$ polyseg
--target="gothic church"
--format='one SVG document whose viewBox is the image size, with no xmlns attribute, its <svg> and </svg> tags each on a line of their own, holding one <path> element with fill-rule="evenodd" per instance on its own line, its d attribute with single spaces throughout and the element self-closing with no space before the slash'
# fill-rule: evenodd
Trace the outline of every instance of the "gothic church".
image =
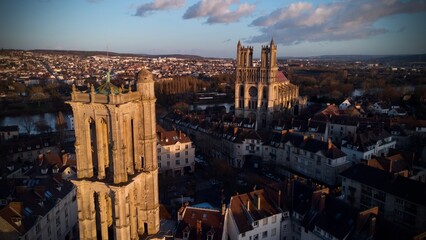
<svg viewBox="0 0 426 240">
<path fill-rule="evenodd" d="M 277 60 L 277 48 L 272 38 L 269 46 L 262 46 L 260 62 L 260 66 L 256 66 L 253 61 L 253 47 L 244 47 L 238 41 L 237 50 L 237 62 L 236 73 L 235 96 L 235 116 L 248 118 L 256 122 L 256 129 L 270 128 L 275 116 L 279 113 L 285 112 L 292 114 L 296 105 L 298 104 L 299 94 L 299 90 L 298 86 L 291 84 L 282 72 L 278 71 Z"/>
</svg>

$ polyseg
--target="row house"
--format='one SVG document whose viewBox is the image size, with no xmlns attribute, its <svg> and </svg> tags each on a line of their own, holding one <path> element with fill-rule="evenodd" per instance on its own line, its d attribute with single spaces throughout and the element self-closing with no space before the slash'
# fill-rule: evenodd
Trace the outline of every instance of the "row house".
<svg viewBox="0 0 426 240">
<path fill-rule="evenodd" d="M 379 207 L 379 215 L 416 235 L 426 231 L 426 183 L 417 181 L 392 173 L 388 172 L 362 164 L 358 164 L 341 173 L 342 179 L 342 195 L 344 200 L 353 206 L 360 209 L 368 209 L 372 207 Z"/>
<path fill-rule="evenodd" d="M 342 200 L 329 196 L 329 188 L 317 189 L 294 180 L 288 180 L 284 182 L 276 184 L 245 194 L 238 194 L 232 197 L 226 213 L 223 239 L 257 240 L 262 239 L 291 240 L 312 239 L 372 239 L 378 237 L 381 231 L 376 226 L 378 211 L 377 207 L 361 210 L 351 206 Z"/>
<path fill-rule="evenodd" d="M 388 132 L 382 128 L 369 128 L 365 129 L 358 129 L 356 133 L 350 135 L 342 140 L 341 150 L 348 156 L 348 160 L 355 163 L 358 163 L 362 160 L 369 160 L 374 156 L 378 156 L 387 155 L 390 149 L 396 147 L 396 142 Z"/>
<path fill-rule="evenodd" d="M 273 201 L 264 189 L 262 189 L 244 194 L 239 194 L 231 198 L 228 210 L 226 215 L 227 231 L 228 239 L 235 240 L 248 240 L 271 239 L 290 239 L 290 235 L 288 231 L 282 232 L 281 228 L 289 228 L 290 222 L 288 209 L 282 209 L 277 205 L 277 201 Z"/>
<path fill-rule="evenodd" d="M 157 125 L 157 138 L 158 142 L 157 147 L 157 152 L 159 172 L 171 176 L 180 176 L 185 174 L 183 173 L 190 173 L 194 171 L 195 163 L 195 148 L 192 144 L 191 139 L 184 133 L 180 131 L 173 130 L 171 131 L 167 131 L 160 126 Z"/>
<path fill-rule="evenodd" d="M 13 139 L 17 139 L 19 136 L 19 127 L 16 125 L 12 126 L 0 126 L 0 142 L 1 142 Z"/>
<path fill-rule="evenodd" d="M 53 175 L 48 178 L 15 179 L 13 186 L 9 185 L 2 185 L 0 196 L 4 196 L 0 201 L 5 206 L 0 209 L 0 239 L 44 240 L 45 239 L 69 239 L 73 237 L 76 232 L 75 228 L 77 221 L 77 210 L 76 191 L 74 185 L 70 182 L 62 179 L 60 175 Z"/>
<path fill-rule="evenodd" d="M 200 150 L 212 156 L 227 160 L 232 167 L 241 168 L 247 161 L 255 167 L 261 164 L 268 164 L 277 165 L 289 170 L 324 183 L 330 185 L 336 185 L 339 181 L 338 174 L 345 169 L 351 165 L 346 159 L 346 155 L 335 146 L 331 141 L 325 142 L 312 137 L 292 132 L 283 132 L 257 131 L 253 129 L 241 128 L 237 126 L 227 125 L 219 123 L 205 123 L 209 121 L 193 121 L 189 123 L 179 124 L 186 121 L 177 120 L 175 126 L 179 127 L 193 136 Z"/>
<path fill-rule="evenodd" d="M 264 160 L 283 167 L 283 168 L 304 176 L 332 186 L 339 184 L 339 179 L 338 174 L 350 166 L 351 164 L 346 158 L 346 154 L 340 150 L 329 140 L 326 142 L 291 132 L 286 132 L 284 133 L 275 133 L 265 150 Z"/>
<path fill-rule="evenodd" d="M 29 138 L 23 138 L 8 142 L 2 146 L 2 150 L 0 150 L 5 158 L 9 161 L 31 161 L 35 159 L 42 154 L 45 154 L 50 152 L 54 153 L 58 153 L 59 151 L 58 147 L 57 147 L 54 139 L 50 137 L 33 137 Z"/>
<path fill-rule="evenodd" d="M 224 233 L 226 207 L 227 206 L 223 205 L 221 211 L 213 209 L 200 208 L 196 207 L 188 206 L 187 204 L 178 210 L 178 224 L 175 231 L 174 239 L 179 240 L 195 240 L 199 239 L 212 240 L 226 240 Z"/>
</svg>

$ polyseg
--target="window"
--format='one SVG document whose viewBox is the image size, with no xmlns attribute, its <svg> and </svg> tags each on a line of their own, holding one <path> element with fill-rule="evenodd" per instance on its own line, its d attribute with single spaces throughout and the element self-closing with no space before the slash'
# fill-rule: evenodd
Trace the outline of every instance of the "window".
<svg viewBox="0 0 426 240">
<path fill-rule="evenodd" d="M 176 146 L 175 148 L 177 152 L 178 151 L 180 150 L 180 146 Z"/>
<path fill-rule="evenodd" d="M 175 153 L 175 157 L 180 157 L 180 153 Z"/>
<path fill-rule="evenodd" d="M 265 230 L 262 234 L 262 238 L 266 238 L 268 236 L 268 232 L 266 231 Z"/>
<path fill-rule="evenodd" d="M 189 144 L 186 144 L 185 147 L 185 149 L 188 149 L 189 148 Z"/>
<path fill-rule="evenodd" d="M 269 224 L 268 223 L 268 218 L 264 218 L 266 219 L 263 219 L 263 225 Z"/>
<path fill-rule="evenodd" d="M 161 148 L 157 148 L 157 152 L 160 153 L 161 153 Z"/>
<path fill-rule="evenodd" d="M 170 154 L 167 154 L 167 159 L 170 159 Z"/>
<path fill-rule="evenodd" d="M 252 224 L 256 227 L 258 226 L 258 221 L 256 221 Z"/>
<path fill-rule="evenodd" d="M 175 161 L 176 165 L 180 165 L 180 160 L 178 159 Z"/>
<path fill-rule="evenodd" d="M 253 240 L 258 240 L 258 234 L 257 234 L 253 236 Z"/>
<path fill-rule="evenodd" d="M 275 236 L 276 234 L 276 228 L 273 228 L 271 231 L 271 236 Z"/>
<path fill-rule="evenodd" d="M 185 155 L 188 156 L 188 151 L 185 151 Z"/>
<path fill-rule="evenodd" d="M 60 225 L 61 221 L 60 223 L 60 217 L 57 217 L 56 220 L 56 224 L 57 226 Z"/>
<path fill-rule="evenodd" d="M 187 163 L 188 165 L 189 161 L 188 158 L 185 158 L 185 163 Z"/>
<path fill-rule="evenodd" d="M 41 229 L 40 224 L 37 224 L 35 230 L 36 228 L 36 234 L 38 234 L 39 233 Z"/>
<path fill-rule="evenodd" d="M 275 223 L 277 219 L 276 215 L 272 216 L 272 223 Z"/>
</svg>

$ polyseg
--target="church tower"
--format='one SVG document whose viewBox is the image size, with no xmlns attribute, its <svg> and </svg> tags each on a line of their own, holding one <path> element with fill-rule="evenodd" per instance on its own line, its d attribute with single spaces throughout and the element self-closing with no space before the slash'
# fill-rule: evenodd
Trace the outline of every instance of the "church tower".
<svg viewBox="0 0 426 240">
<path fill-rule="evenodd" d="M 289 109 L 299 96 L 298 91 L 298 87 L 290 83 L 285 77 L 283 73 L 278 71 L 277 58 L 277 47 L 272 38 L 270 45 L 262 46 L 260 60 L 260 64 L 256 65 L 253 62 L 253 47 L 243 47 L 239 41 L 237 47 L 237 59 L 235 91 L 235 116 L 247 118 L 256 121 L 256 129 L 262 129 L 271 127 L 274 114 L 283 110 Z"/>
<path fill-rule="evenodd" d="M 133 91 L 115 86 L 109 80 L 109 72 L 106 82 L 96 90 L 93 85 L 87 92 L 79 92 L 74 85 L 70 103 L 74 114 L 75 134 L 76 139 L 75 146 L 77 161 L 77 178 L 73 180 L 77 190 L 78 215 L 80 239 L 137 239 L 144 234 L 150 235 L 159 232 L 158 170 L 156 144 L 156 128 L 154 83 L 152 74 L 146 70 L 142 70 L 138 73 L 137 90 Z"/>
</svg>

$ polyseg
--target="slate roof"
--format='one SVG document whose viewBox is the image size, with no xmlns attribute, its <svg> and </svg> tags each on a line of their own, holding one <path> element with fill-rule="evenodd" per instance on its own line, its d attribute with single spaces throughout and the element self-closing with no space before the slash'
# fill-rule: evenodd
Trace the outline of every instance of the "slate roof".
<svg viewBox="0 0 426 240">
<path fill-rule="evenodd" d="M 238 229 L 240 233 L 244 233 L 253 229 L 252 225 L 253 221 L 257 221 L 262 219 L 268 217 L 275 215 L 281 212 L 281 211 L 269 197 L 265 191 L 263 189 L 244 194 L 241 194 L 231 197 L 230 204 L 229 208 L 236 223 Z M 260 200 L 260 208 L 257 206 Z"/>
<path fill-rule="evenodd" d="M 424 183 L 407 178 L 384 171 L 362 164 L 358 164 L 347 169 L 339 174 L 342 176 L 356 181 L 401 198 L 421 205 L 426 207 L 426 183 Z"/>
<path fill-rule="evenodd" d="M 6 184 L 4 182 L 0 187 L 2 192 L 6 191 L 8 192 L 12 191 L 11 198 L 12 198 L 7 206 L 0 210 L 0 216 L 12 226 L 21 234 L 23 234 L 31 228 L 38 220 L 38 216 L 44 216 L 55 207 L 57 201 L 63 198 L 70 193 L 75 186 L 70 182 L 62 179 L 60 175 L 55 175 L 44 178 L 16 179 Z M 17 217 L 22 219 L 22 225 L 18 225 L 14 223 L 13 218 L 17 218 Z M 42 200 L 43 204 L 39 204 Z"/>
<path fill-rule="evenodd" d="M 188 240 L 206 239 L 209 232 L 213 234 L 213 239 L 222 239 L 222 235 L 224 222 L 224 216 L 220 211 L 216 210 L 186 206 L 185 209 L 178 210 L 183 212 L 182 221 L 180 221 L 177 227 L 175 237 L 178 238 L 183 238 L 183 231 L 189 231 L 189 236 Z M 201 238 L 198 238 L 197 229 L 197 221 L 201 221 L 201 233 L 200 231 Z"/>
</svg>

